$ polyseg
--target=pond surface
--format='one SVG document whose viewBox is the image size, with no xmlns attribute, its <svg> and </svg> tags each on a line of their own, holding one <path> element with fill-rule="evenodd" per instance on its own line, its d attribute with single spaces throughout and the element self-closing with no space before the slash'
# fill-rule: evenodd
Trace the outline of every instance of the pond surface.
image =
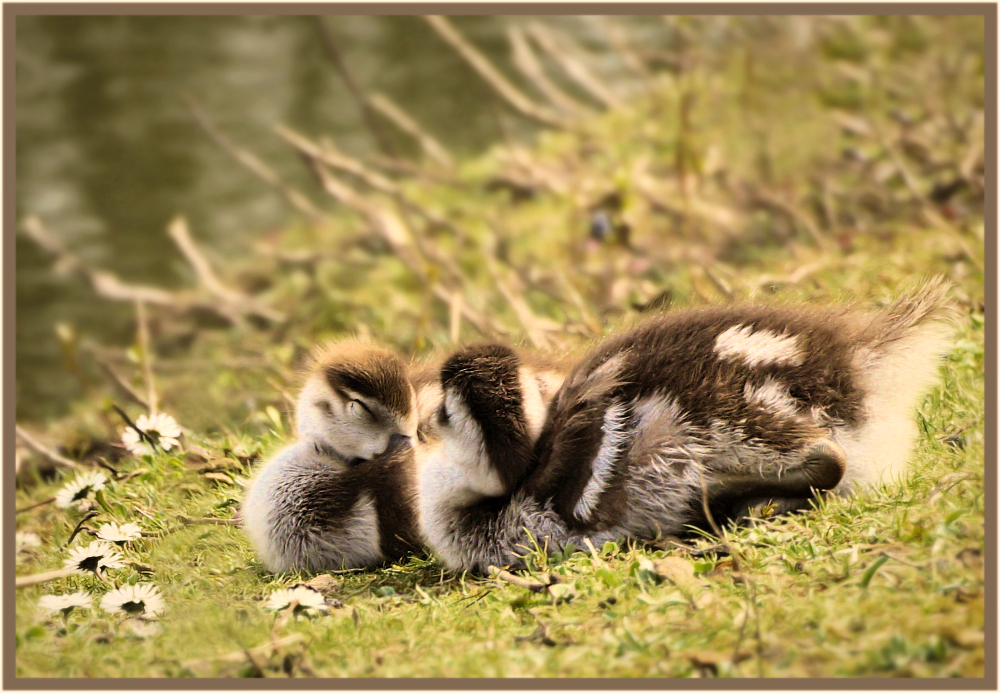
<svg viewBox="0 0 1000 693">
<path fill-rule="evenodd" d="M 181 99 L 189 94 L 222 133 L 263 160 L 283 178 L 319 202 L 323 195 L 295 152 L 272 132 L 273 123 L 283 123 L 312 137 L 328 135 L 347 153 L 364 156 L 377 148 L 358 107 L 324 51 L 315 17 L 217 17 L 33 16 L 16 19 L 16 209 L 19 220 L 38 214 L 50 231 L 87 262 L 112 270 L 126 280 L 169 287 L 182 285 L 190 271 L 164 230 L 175 215 L 184 214 L 195 238 L 219 258 L 247 252 L 255 238 L 288 222 L 293 216 L 283 199 L 225 154 L 196 124 Z M 457 154 L 476 153 L 500 137 L 488 87 L 420 17 L 329 16 L 328 25 L 355 80 L 365 89 L 385 93 Z M 133 307 L 99 299 L 82 280 L 56 275 L 42 251 L 19 233 L 16 243 L 16 353 L 17 417 L 37 419 L 58 414 L 83 391 L 62 358 L 55 327 L 62 322 L 80 335 L 104 344 L 129 344 L 133 338 Z M 510 65 L 506 26 L 518 17 L 457 17 L 452 21 L 516 83 L 518 74 Z M 597 22 L 582 18 L 546 18 L 595 51 L 607 49 Z M 660 17 L 618 19 L 632 29 L 656 36 L 665 33 Z M 532 126 L 512 115 L 505 121 L 517 136 L 529 136 Z M 605 77 L 625 68 L 608 59 L 600 66 Z M 405 135 L 393 139 L 406 147 Z"/>
</svg>

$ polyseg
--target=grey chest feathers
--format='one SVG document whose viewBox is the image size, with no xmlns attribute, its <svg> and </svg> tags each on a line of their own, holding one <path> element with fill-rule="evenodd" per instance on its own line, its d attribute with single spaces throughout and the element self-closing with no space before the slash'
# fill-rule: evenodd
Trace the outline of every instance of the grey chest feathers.
<svg viewBox="0 0 1000 693">
<path fill-rule="evenodd" d="M 328 569 L 374 567 L 420 548 L 416 519 L 414 449 L 421 393 L 410 383 L 408 365 L 390 350 L 360 342 L 350 341 L 330 344 L 316 351 L 298 399 L 295 421 L 299 440 L 283 449 L 260 470 L 246 496 L 242 509 L 243 523 L 253 545 L 265 566 L 274 573 L 294 569 L 313 571 Z"/>
<path fill-rule="evenodd" d="M 314 444 L 300 441 L 286 447 L 267 463 L 250 488 L 243 505 L 244 526 L 262 562 L 272 573 L 295 569 L 311 572 L 324 570 L 371 567 L 395 560 L 422 547 L 418 534 L 412 448 L 404 443 L 362 464 L 346 467 L 338 464 L 318 450 Z"/>
<path fill-rule="evenodd" d="M 900 474 L 915 433 L 912 411 L 917 397 L 933 380 L 939 355 L 947 343 L 949 310 L 942 282 L 931 282 L 883 310 L 867 314 L 854 311 L 807 311 L 760 307 L 720 308 L 684 312 L 658 318 L 611 338 L 587 354 L 570 373 L 548 408 L 536 437 L 522 395 L 525 373 L 515 353 L 499 345 L 479 345 L 456 353 L 442 368 L 441 440 L 422 467 L 420 486 L 421 529 L 428 543 L 450 567 L 484 571 L 488 565 L 517 565 L 529 541 L 525 528 L 540 546 L 624 536 L 645 539 L 744 515 L 751 506 L 773 498 L 787 509 L 805 507 L 817 492 L 891 480 Z"/>
</svg>

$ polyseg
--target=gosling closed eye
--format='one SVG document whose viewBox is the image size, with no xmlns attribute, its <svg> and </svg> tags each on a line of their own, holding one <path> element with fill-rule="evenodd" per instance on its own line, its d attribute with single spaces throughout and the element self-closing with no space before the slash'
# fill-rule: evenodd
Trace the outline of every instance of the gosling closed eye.
<svg viewBox="0 0 1000 693">
<path fill-rule="evenodd" d="M 357 399 L 351 399 L 348 405 L 350 412 L 359 418 L 366 419 L 373 422 L 377 420 L 377 419 L 373 412 L 361 401 Z"/>
</svg>

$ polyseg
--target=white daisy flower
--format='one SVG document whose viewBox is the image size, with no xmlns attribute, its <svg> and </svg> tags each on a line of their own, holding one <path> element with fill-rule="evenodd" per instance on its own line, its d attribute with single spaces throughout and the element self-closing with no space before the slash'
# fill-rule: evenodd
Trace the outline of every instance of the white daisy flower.
<svg viewBox="0 0 1000 693">
<path fill-rule="evenodd" d="M 114 522 L 103 524 L 97 531 L 97 537 L 102 540 L 121 546 L 128 542 L 132 541 L 141 537 L 141 528 L 137 523 L 133 522 L 127 523 L 120 525 Z"/>
<path fill-rule="evenodd" d="M 58 611 L 62 612 L 64 616 L 69 614 L 75 608 L 87 609 L 92 607 L 92 597 L 88 594 L 81 591 L 71 593 L 62 595 L 46 595 L 41 597 L 38 603 L 40 608 L 51 613 Z"/>
<path fill-rule="evenodd" d="M 151 416 L 141 415 L 135 420 L 135 426 L 153 441 L 160 448 L 165 451 L 169 450 L 179 445 L 178 439 L 182 432 L 176 421 L 169 415 L 161 412 Z M 136 455 L 153 454 L 155 451 L 148 441 L 144 438 L 133 427 L 127 427 L 123 433 L 122 440 L 129 451 Z"/>
<path fill-rule="evenodd" d="M 104 488 L 108 478 L 102 473 L 95 471 L 90 471 L 79 474 L 56 494 L 56 506 L 60 508 L 66 508 L 73 504 L 77 504 L 88 498 L 91 493 L 95 493 Z"/>
<path fill-rule="evenodd" d="M 16 532 L 16 537 L 15 539 L 16 545 L 17 552 L 34 547 L 40 546 L 41 543 L 38 535 L 32 532 Z"/>
<path fill-rule="evenodd" d="M 109 592 L 102 598 L 100 606 L 104 611 L 124 613 L 130 616 L 147 615 L 157 615 L 162 613 L 164 609 L 164 602 L 155 585 L 147 583 L 140 583 L 133 586 L 127 584 Z"/>
<path fill-rule="evenodd" d="M 293 614 L 297 616 L 301 614 L 310 614 L 314 611 L 324 613 L 328 610 L 324 597 L 319 591 L 304 585 L 297 585 L 291 588 L 282 588 L 272 592 L 264 608 L 277 611 L 282 611 L 289 608 L 292 604 L 296 603 Z"/>
<path fill-rule="evenodd" d="M 115 551 L 113 545 L 104 541 L 95 541 L 85 547 L 80 547 L 70 550 L 70 555 L 64 562 L 65 568 L 74 570 L 76 572 L 92 572 L 96 573 L 111 568 L 120 568 L 124 566 L 121 555 Z"/>
</svg>

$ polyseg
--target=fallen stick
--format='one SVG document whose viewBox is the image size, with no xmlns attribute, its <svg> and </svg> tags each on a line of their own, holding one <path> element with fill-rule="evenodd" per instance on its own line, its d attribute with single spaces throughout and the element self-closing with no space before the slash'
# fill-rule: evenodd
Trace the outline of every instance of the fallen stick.
<svg viewBox="0 0 1000 693">
<path fill-rule="evenodd" d="M 438 15 L 424 15 L 425 19 L 438 34 L 457 51 L 492 89 L 509 104 L 522 114 L 543 124 L 558 127 L 565 127 L 569 124 L 560 116 L 536 104 L 502 76 L 483 54 L 473 47 L 454 27 L 445 17 Z"/>
<path fill-rule="evenodd" d="M 87 266 L 68 250 L 56 237 L 51 234 L 38 217 L 30 216 L 24 221 L 23 229 L 30 238 L 51 256 L 56 266 L 80 275 L 89 281 L 97 295 L 113 300 L 133 302 L 139 300 L 152 304 L 176 308 L 181 304 L 170 292 L 153 287 L 127 284 L 111 273 Z"/>
<path fill-rule="evenodd" d="M 277 640 L 273 640 L 257 647 L 249 649 L 243 648 L 238 651 L 231 653 L 214 657 L 185 660 L 180 664 L 186 668 L 191 668 L 215 662 L 239 662 L 244 660 L 249 652 L 255 655 L 264 654 L 272 650 L 289 645 L 304 639 L 304 634 L 293 634 Z"/>
<path fill-rule="evenodd" d="M 29 448 L 50 462 L 58 466 L 74 469 L 77 468 L 77 463 L 51 450 L 34 438 L 22 428 L 16 424 L 15 428 L 16 434 L 25 444 Z"/>
<path fill-rule="evenodd" d="M 622 102 L 609 88 L 603 85 L 583 63 L 569 54 L 562 42 L 569 40 L 565 38 L 560 39 L 551 31 L 540 24 L 533 22 L 528 27 L 529 35 L 560 65 L 567 75 L 571 78 L 585 90 L 597 101 L 609 108 L 614 108 L 620 106 Z"/>
<path fill-rule="evenodd" d="M 431 158 L 447 169 L 454 169 L 454 160 L 442 144 L 425 130 L 398 106 L 383 94 L 375 93 L 370 96 L 369 102 L 371 106 L 402 130 L 416 139 L 422 150 Z"/>
<path fill-rule="evenodd" d="M 548 78 L 540 62 L 528 42 L 522 29 L 518 27 L 510 26 L 507 31 L 508 39 L 511 44 L 513 62 L 523 75 L 531 81 L 539 91 L 553 104 L 569 116 L 575 117 L 586 113 L 591 109 L 570 96 Z"/>
<path fill-rule="evenodd" d="M 545 591 L 549 585 L 544 583 L 530 580 L 516 576 L 505 570 L 500 569 L 494 566 L 489 566 L 489 573 L 491 576 L 514 585 L 525 588 L 534 593 L 539 593 Z"/>
<path fill-rule="evenodd" d="M 295 188 L 285 183 L 265 164 L 252 154 L 236 146 L 218 130 L 201 110 L 192 98 L 186 96 L 182 98 L 189 111 L 199 126 L 208 134 L 210 138 L 239 163 L 268 185 L 280 193 L 290 205 L 314 221 L 320 221 L 323 216 L 322 212 L 307 198 Z"/>
<path fill-rule="evenodd" d="M 255 315 L 271 322 L 279 323 L 285 321 L 285 315 L 278 311 L 262 305 L 252 298 L 226 287 L 212 270 L 211 266 L 192 239 L 186 221 L 183 217 L 176 217 L 171 221 L 167 232 L 194 270 L 201 284 L 226 307 L 227 312 L 234 314 L 232 319 L 239 321 L 242 315 L 249 314 Z"/>
<path fill-rule="evenodd" d="M 316 18 L 323 46 L 328 56 L 350 92 L 361 108 L 364 121 L 366 126 L 371 132 L 381 150 L 389 156 L 398 156 L 394 146 L 388 135 L 383 131 L 374 115 L 373 105 L 358 86 L 343 60 L 332 32 L 324 17 L 318 15 Z"/>
<path fill-rule="evenodd" d="M 75 573 L 75 569 L 64 569 L 25 576 L 16 577 L 16 588 L 21 588 L 43 583 L 63 578 Z"/>
<path fill-rule="evenodd" d="M 109 300 L 133 303 L 140 301 L 147 305 L 155 305 L 178 312 L 197 308 L 212 312 L 231 324 L 234 320 L 233 315 L 220 307 L 216 302 L 195 299 L 189 295 L 167 291 L 159 288 L 125 283 L 112 273 L 90 267 L 66 249 L 64 245 L 47 230 L 38 217 L 30 216 L 25 221 L 23 227 L 27 235 L 44 250 L 49 253 L 57 272 L 61 269 L 73 272 L 88 281 L 97 295 Z"/>
</svg>

